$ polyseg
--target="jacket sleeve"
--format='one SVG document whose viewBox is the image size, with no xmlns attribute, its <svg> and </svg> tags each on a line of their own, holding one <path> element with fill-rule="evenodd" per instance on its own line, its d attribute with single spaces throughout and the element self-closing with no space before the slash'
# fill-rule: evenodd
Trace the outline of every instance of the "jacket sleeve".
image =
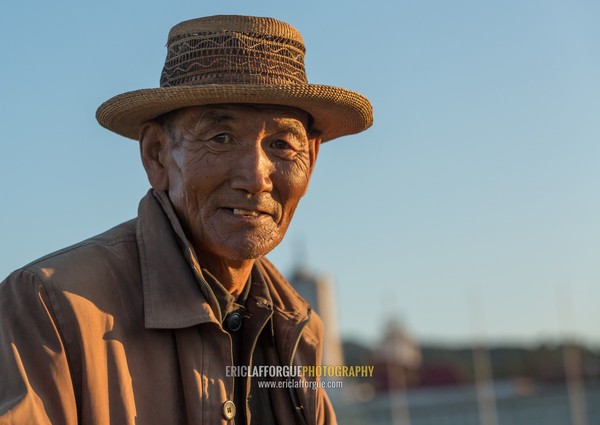
<svg viewBox="0 0 600 425">
<path fill-rule="evenodd" d="M 60 425 L 77 425 L 77 411 L 72 379 L 61 333 L 47 293 L 40 279 L 30 271 L 18 271 L 9 276 L 0 286 L 0 425 Z"/>
</svg>

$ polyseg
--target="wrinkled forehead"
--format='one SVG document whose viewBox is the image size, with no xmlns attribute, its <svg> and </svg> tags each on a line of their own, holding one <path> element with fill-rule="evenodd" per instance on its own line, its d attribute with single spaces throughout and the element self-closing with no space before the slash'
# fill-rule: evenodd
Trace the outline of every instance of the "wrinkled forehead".
<svg viewBox="0 0 600 425">
<path fill-rule="evenodd" d="M 172 125 L 182 128 L 194 126 L 199 122 L 215 123 L 240 121 L 257 119 L 264 120 L 266 117 L 274 120 L 280 120 L 287 119 L 291 121 L 297 121 L 309 134 L 312 126 L 312 117 L 305 111 L 301 109 L 287 106 L 277 105 L 249 104 L 216 104 L 182 108 L 167 114 Z"/>
</svg>

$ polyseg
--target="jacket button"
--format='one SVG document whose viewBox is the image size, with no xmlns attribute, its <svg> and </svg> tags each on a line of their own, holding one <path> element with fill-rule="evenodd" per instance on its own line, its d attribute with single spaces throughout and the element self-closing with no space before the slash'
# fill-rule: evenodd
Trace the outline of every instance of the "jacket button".
<svg viewBox="0 0 600 425">
<path fill-rule="evenodd" d="M 242 324 L 242 317 L 240 313 L 235 312 L 230 314 L 229 314 L 226 319 L 226 323 L 229 330 L 233 332 L 237 331 L 241 328 Z"/>
<path fill-rule="evenodd" d="M 224 402 L 223 407 L 223 415 L 226 420 L 230 420 L 234 418 L 235 416 L 236 411 L 236 407 L 233 401 L 229 400 L 228 400 Z"/>
</svg>

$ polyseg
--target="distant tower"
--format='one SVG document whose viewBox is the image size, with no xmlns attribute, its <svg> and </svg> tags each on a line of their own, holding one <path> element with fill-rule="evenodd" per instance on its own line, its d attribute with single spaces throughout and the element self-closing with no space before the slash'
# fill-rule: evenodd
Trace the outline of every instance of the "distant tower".
<svg viewBox="0 0 600 425">
<path fill-rule="evenodd" d="M 289 280 L 298 293 L 308 302 L 312 309 L 318 313 L 322 320 L 324 325 L 323 354 L 322 365 L 342 365 L 344 361 L 340 334 L 338 326 L 337 313 L 332 279 L 326 276 L 312 273 L 304 266 L 296 266 Z"/>
<path fill-rule="evenodd" d="M 384 372 L 382 377 L 384 382 L 383 388 L 389 395 L 392 423 L 394 425 L 411 425 L 407 392 L 409 384 L 409 374 L 420 366 L 422 360 L 420 347 L 396 318 L 391 318 L 385 328 L 383 337 L 379 343 L 376 356 L 379 362 L 375 369 Z M 382 366 L 380 370 L 377 366 Z"/>
<path fill-rule="evenodd" d="M 408 385 L 409 376 L 421 366 L 421 351 L 420 347 L 398 320 L 392 317 L 388 321 L 383 330 L 383 334 L 375 352 L 376 369 L 376 386 L 379 391 L 392 391 L 405 389 Z"/>
<path fill-rule="evenodd" d="M 400 366 L 409 370 L 415 370 L 421 365 L 421 351 L 419 345 L 414 340 L 401 323 L 395 318 L 390 318 L 384 329 L 384 334 L 380 342 L 378 349 L 378 357 L 383 360 Z"/>
</svg>

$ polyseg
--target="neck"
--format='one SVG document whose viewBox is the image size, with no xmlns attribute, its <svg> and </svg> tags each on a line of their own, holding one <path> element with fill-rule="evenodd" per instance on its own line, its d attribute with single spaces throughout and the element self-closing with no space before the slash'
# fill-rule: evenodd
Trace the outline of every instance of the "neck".
<svg viewBox="0 0 600 425">
<path fill-rule="evenodd" d="M 202 254 L 202 267 L 206 268 L 219 282 L 231 294 L 236 298 L 242 293 L 251 273 L 255 260 L 251 259 L 252 260 L 231 261 L 210 255 Z"/>
</svg>

